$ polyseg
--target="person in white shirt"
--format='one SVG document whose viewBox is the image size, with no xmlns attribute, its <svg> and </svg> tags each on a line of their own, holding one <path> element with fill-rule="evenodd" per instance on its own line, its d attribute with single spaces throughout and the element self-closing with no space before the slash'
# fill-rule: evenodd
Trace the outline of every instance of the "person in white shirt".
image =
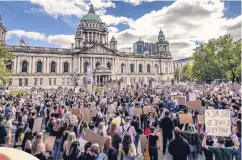
<svg viewBox="0 0 242 160">
<path fill-rule="evenodd" d="M 134 127 L 132 126 L 131 126 L 130 122 L 130 118 L 131 117 L 127 116 L 125 118 L 125 124 L 123 126 L 119 126 L 118 130 L 119 134 L 123 136 L 124 134 L 128 132 L 129 133 L 131 134 L 131 137 L 134 142 L 134 137 L 136 136 L 136 132 Z"/>
</svg>

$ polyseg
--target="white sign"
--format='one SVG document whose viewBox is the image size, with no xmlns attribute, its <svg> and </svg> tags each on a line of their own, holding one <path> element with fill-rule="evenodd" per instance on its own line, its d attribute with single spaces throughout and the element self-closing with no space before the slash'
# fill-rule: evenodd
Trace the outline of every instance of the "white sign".
<svg viewBox="0 0 242 160">
<path fill-rule="evenodd" d="M 196 101 L 197 99 L 197 94 L 195 93 L 189 93 L 189 101 Z"/>
<path fill-rule="evenodd" d="M 218 109 L 208 109 L 206 110 L 205 111 L 205 117 L 206 133 L 207 131 L 208 135 L 215 136 L 229 136 L 231 133 L 231 127 L 230 110 L 228 109 L 222 109 L 224 110 Z"/>
</svg>

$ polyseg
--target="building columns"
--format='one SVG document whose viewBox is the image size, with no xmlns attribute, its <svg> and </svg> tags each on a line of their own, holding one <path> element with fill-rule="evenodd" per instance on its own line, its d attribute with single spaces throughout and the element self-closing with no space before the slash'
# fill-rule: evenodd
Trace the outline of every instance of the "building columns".
<svg viewBox="0 0 242 160">
<path fill-rule="evenodd" d="M 13 72 L 16 73 L 17 73 L 17 58 L 15 56 L 13 64 Z"/>
<path fill-rule="evenodd" d="M 81 72 L 84 73 L 84 68 L 83 57 L 81 57 Z"/>
</svg>

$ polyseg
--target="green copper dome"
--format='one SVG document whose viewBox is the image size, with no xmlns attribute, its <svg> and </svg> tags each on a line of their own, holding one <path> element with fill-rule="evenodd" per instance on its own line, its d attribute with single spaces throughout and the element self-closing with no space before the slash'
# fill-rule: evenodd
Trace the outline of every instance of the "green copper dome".
<svg viewBox="0 0 242 160">
<path fill-rule="evenodd" d="M 94 21 L 100 23 L 102 23 L 102 21 L 98 15 L 96 15 L 92 4 L 91 3 L 90 8 L 88 14 L 87 14 L 82 17 L 82 21 Z"/>
<path fill-rule="evenodd" d="M 164 37 L 164 34 L 162 30 L 160 30 L 159 33 L 158 37 Z"/>
</svg>

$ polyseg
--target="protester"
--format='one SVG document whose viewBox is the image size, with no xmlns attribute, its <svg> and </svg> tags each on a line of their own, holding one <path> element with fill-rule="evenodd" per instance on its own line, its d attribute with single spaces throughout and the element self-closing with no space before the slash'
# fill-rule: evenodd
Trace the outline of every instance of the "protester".
<svg viewBox="0 0 242 160">
<path fill-rule="evenodd" d="M 187 158 L 190 153 L 190 148 L 188 142 L 181 136 L 182 132 L 177 126 L 174 131 L 175 138 L 172 139 L 169 144 L 168 151 L 173 157 L 173 160 L 187 160 Z"/>
<path fill-rule="evenodd" d="M 94 159 L 95 160 L 108 160 L 108 158 L 106 154 L 102 153 L 100 153 L 100 148 L 98 144 L 92 144 L 91 148 L 90 146 L 90 151 Z"/>
<path fill-rule="evenodd" d="M 122 160 L 135 160 L 136 154 L 136 149 L 133 143 L 131 136 L 131 134 L 127 133 L 125 133 L 123 139 L 123 140 L 120 147 L 119 154 L 119 158 L 120 156 Z"/>
<path fill-rule="evenodd" d="M 167 153 L 166 152 L 167 140 L 171 141 L 171 140 L 173 137 L 173 133 L 174 125 L 173 120 L 169 117 L 169 113 L 167 110 L 165 113 L 165 117 L 161 120 L 159 125 L 162 130 L 163 136 L 163 154 Z"/>
<path fill-rule="evenodd" d="M 110 136 L 106 136 L 106 141 L 104 145 L 103 153 L 105 153 L 107 155 L 108 159 L 113 160 L 118 160 L 118 151 L 113 147 L 112 146 L 112 138 Z"/>
<path fill-rule="evenodd" d="M 6 142 L 7 142 L 8 134 L 7 127 L 6 129 L 5 122 L 6 121 L 5 117 L 4 117 L 0 115 L 0 147 L 3 146 L 1 147 L 5 146 Z"/>
<path fill-rule="evenodd" d="M 112 123 L 111 126 L 111 127 L 107 134 L 110 136 L 111 136 L 112 140 L 112 145 L 118 152 L 119 150 L 119 146 L 122 140 L 122 138 L 118 133 L 117 128 L 117 124 L 116 123 Z"/>
<path fill-rule="evenodd" d="M 36 156 L 39 160 L 46 160 L 46 155 L 45 146 L 43 140 L 43 133 L 37 133 L 37 134 L 34 139 L 31 149 L 31 151 L 32 155 Z"/>
<path fill-rule="evenodd" d="M 155 128 L 153 127 L 150 128 L 150 133 L 147 137 L 148 141 L 148 148 L 149 152 L 150 160 L 158 160 L 158 151 L 157 142 L 159 139 L 160 138 L 156 135 L 155 130 Z"/>
<path fill-rule="evenodd" d="M 76 136 L 74 132 L 69 132 L 68 135 L 68 137 L 66 141 L 64 142 L 63 147 L 63 158 L 64 160 L 68 160 L 69 159 L 70 151 L 71 146 L 74 141 L 76 141 Z"/>
<path fill-rule="evenodd" d="M 225 138 L 223 137 L 219 137 L 217 138 L 218 146 L 207 146 L 206 142 L 207 134 L 208 133 L 205 133 L 202 144 L 203 147 L 208 150 L 212 152 L 213 154 L 214 152 L 215 158 L 217 160 L 233 160 L 233 156 L 239 148 L 239 144 L 231 135 L 230 137 L 234 145 L 233 147 L 225 147 Z"/>
</svg>

